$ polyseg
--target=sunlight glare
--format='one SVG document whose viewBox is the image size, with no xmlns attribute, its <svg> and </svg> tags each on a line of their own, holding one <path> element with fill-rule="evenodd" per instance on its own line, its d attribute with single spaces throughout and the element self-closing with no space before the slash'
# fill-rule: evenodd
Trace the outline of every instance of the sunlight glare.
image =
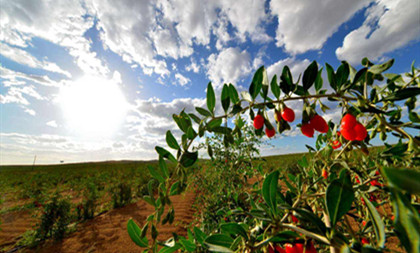
<svg viewBox="0 0 420 253">
<path fill-rule="evenodd" d="M 116 133 L 119 127 L 123 122 L 128 105 L 121 90 L 115 82 L 98 77 L 86 76 L 67 86 L 63 87 L 60 91 L 59 100 L 68 126 L 71 132 L 85 136 L 96 137 L 108 137 Z"/>
</svg>

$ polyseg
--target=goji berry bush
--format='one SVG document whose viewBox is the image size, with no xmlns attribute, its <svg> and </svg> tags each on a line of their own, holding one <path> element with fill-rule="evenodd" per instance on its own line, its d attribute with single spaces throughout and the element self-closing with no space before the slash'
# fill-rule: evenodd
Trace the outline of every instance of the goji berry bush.
<svg viewBox="0 0 420 253">
<path fill-rule="evenodd" d="M 176 152 L 175 156 L 164 147 L 155 147 L 159 157 L 159 169 L 149 168 L 154 179 L 148 184 L 159 183 L 157 195 L 151 187 L 146 201 L 155 207 L 155 212 L 149 216 L 141 229 L 132 219 L 128 221 L 127 229 L 132 240 L 146 252 L 205 251 L 228 252 L 392 252 L 399 248 L 388 248 L 390 238 L 398 238 L 397 244 L 408 252 L 419 252 L 420 241 L 419 195 L 420 191 L 419 126 L 420 119 L 416 111 L 417 97 L 420 93 L 420 71 L 412 65 L 411 71 L 403 75 L 385 73 L 393 64 L 393 60 L 376 65 L 364 57 L 361 69 L 357 70 L 344 61 L 335 71 L 328 63 L 325 67 L 328 78 L 328 86 L 323 83 L 322 70 L 314 60 L 299 78 L 293 77 L 287 66 L 269 82 L 265 67 L 258 68 L 247 91 L 238 92 L 232 84 L 223 84 L 220 99 L 222 115 L 215 115 L 216 97 L 211 82 L 207 87 L 207 108 L 196 108 L 197 114 L 182 111 L 172 117 L 182 133 L 180 144 L 169 130 L 166 135 L 167 145 Z M 169 196 L 182 193 L 191 181 L 190 168 L 198 161 L 198 149 L 193 144 L 196 139 L 220 134 L 222 154 L 218 156 L 221 169 L 214 170 L 218 179 L 235 170 L 235 163 L 244 164 L 252 155 L 229 157 L 229 150 L 242 135 L 247 113 L 252 123 L 255 136 L 273 137 L 291 129 L 290 123 L 295 121 L 295 108 L 288 108 L 285 101 L 302 100 L 302 118 L 297 125 L 303 135 L 313 139 L 316 135 L 315 147 L 308 146 L 309 158 L 303 156 L 291 173 L 281 167 L 265 172 L 250 163 L 243 172 L 256 177 L 263 173 L 263 181 L 253 185 L 251 191 L 241 188 L 235 188 L 226 195 L 228 205 L 211 219 L 203 219 L 184 236 L 177 235 L 164 241 L 156 240 L 159 232 L 156 228 L 158 223 L 172 223 L 175 215 Z M 330 108 L 331 104 L 340 109 L 342 117 L 339 125 L 326 121 L 323 116 Z M 368 149 L 375 137 L 383 141 L 384 147 Z M 171 176 L 167 168 L 167 162 L 176 164 L 174 172 Z M 207 151 L 213 159 L 214 153 L 210 144 Z M 274 113 L 275 125 L 271 124 L 270 111 Z M 386 142 L 391 134 L 393 139 L 392 144 Z"/>
</svg>

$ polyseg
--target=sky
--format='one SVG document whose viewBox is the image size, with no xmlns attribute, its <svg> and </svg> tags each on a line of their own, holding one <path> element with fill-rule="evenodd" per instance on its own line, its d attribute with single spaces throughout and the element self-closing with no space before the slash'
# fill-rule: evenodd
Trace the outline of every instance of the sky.
<svg viewBox="0 0 420 253">
<path fill-rule="evenodd" d="M 380 0 L 372 1 L 352 0 L 274 0 L 270 1 L 250 0 L 190 0 L 120 0 L 52 1 L 0 0 L 0 165 L 13 164 L 32 164 L 36 155 L 36 164 L 129 159 L 134 160 L 156 159 L 155 145 L 165 146 L 165 132 L 171 129 L 179 139 L 180 135 L 171 115 L 182 111 L 193 112 L 196 106 L 205 107 L 206 85 L 210 80 L 219 94 L 224 83 L 232 83 L 240 90 L 247 90 L 255 70 L 264 64 L 270 77 L 281 72 L 283 66 L 288 65 L 296 79 L 314 59 L 323 67 L 327 62 L 336 69 L 343 60 L 360 69 L 360 61 L 365 56 L 378 64 L 394 57 L 395 63 L 391 70 L 392 74 L 408 72 L 413 61 L 419 68 L 420 56 L 420 2 L 415 0 Z M 301 121 L 301 101 L 285 104 L 294 109 L 297 117 L 290 131 L 265 142 L 261 150 L 263 155 L 306 152 L 305 144 L 313 145 L 315 140 L 303 136 L 295 125 Z M 340 111 L 332 105 L 332 110 L 321 114 L 324 118 L 339 123 Z"/>
</svg>

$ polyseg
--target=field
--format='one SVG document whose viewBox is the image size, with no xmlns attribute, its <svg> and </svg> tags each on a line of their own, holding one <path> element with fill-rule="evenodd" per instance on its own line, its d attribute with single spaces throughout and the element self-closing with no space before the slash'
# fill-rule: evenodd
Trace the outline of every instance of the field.
<svg viewBox="0 0 420 253">
<path fill-rule="evenodd" d="M 134 250 L 136 248 L 129 238 L 124 226 L 128 219 L 138 214 L 144 219 L 153 211 L 151 207 L 146 208 L 147 204 L 139 199 L 147 193 L 146 184 L 150 178 L 148 166 L 156 167 L 157 161 L 110 161 L 106 162 L 78 163 L 72 164 L 21 166 L 0 166 L 0 194 L 1 198 L 0 213 L 1 220 L 0 231 L 0 250 L 6 252 L 13 249 L 34 244 L 31 240 L 31 236 L 36 229 L 41 219 L 41 211 L 52 198 L 57 195 L 71 203 L 71 212 L 70 232 L 79 231 L 79 227 L 89 230 L 89 226 L 93 226 L 97 219 L 104 221 L 107 216 L 114 217 L 113 224 L 117 223 L 120 228 L 121 237 L 124 237 Z M 282 165 L 282 167 L 292 167 L 303 154 L 291 154 L 263 158 L 262 164 L 268 169 Z M 118 188 L 119 184 L 129 186 L 130 195 L 120 206 L 128 205 L 125 210 L 111 210 L 118 206 L 117 199 L 121 193 Z M 83 213 L 89 201 L 94 201 L 93 214 Z M 187 195 L 187 206 L 191 206 L 194 201 L 195 193 Z M 193 217 L 192 212 L 183 222 L 187 223 L 192 221 Z M 199 166 L 206 167 L 206 160 L 198 162 Z M 181 209 L 184 202 L 178 201 Z M 89 241 L 84 243 L 89 246 Z"/>
</svg>

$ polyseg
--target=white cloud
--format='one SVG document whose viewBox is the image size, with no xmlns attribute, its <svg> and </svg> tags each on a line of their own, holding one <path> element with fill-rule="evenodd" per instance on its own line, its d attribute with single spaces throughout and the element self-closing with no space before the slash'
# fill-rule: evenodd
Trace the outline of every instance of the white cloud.
<svg viewBox="0 0 420 253">
<path fill-rule="evenodd" d="M 54 120 L 46 122 L 46 125 L 54 128 L 57 128 L 58 126 L 57 122 Z"/>
<path fill-rule="evenodd" d="M 226 48 L 218 54 L 213 54 L 209 56 L 207 76 L 212 81 L 214 86 L 219 87 L 225 83 L 231 83 L 237 86 L 237 82 L 241 79 L 249 75 L 252 69 L 250 63 L 251 59 L 249 53 L 245 50 L 241 51 L 237 48 Z"/>
<path fill-rule="evenodd" d="M 37 37 L 44 39 L 68 49 L 69 54 L 74 57 L 77 65 L 86 73 L 107 75 L 109 71 L 107 67 L 96 57 L 96 53 L 90 51 L 90 41 L 83 37 L 84 33 L 93 26 L 93 19 L 86 16 L 86 10 L 79 1 L 67 1 L 63 2 L 45 1 L 30 2 L 23 0 L 16 0 L 14 1 L 2 1 L 0 12 L 0 40 L 13 46 L 28 47 L 32 38 Z M 57 65 L 46 64 L 45 67 L 52 71 L 60 71 Z"/>
<path fill-rule="evenodd" d="M 273 64 L 268 67 L 267 68 L 267 73 L 269 80 L 276 74 L 278 78 L 280 77 L 282 73 L 283 67 L 287 65 L 289 67 L 293 77 L 293 81 L 296 82 L 298 78 L 299 75 L 302 74 L 307 67 L 310 63 L 309 59 L 299 60 L 293 57 L 288 57 L 288 58 L 280 60 Z"/>
<path fill-rule="evenodd" d="M 411 41 L 420 39 L 420 5 L 418 1 L 404 0 L 378 0 L 376 4 L 372 6 L 366 11 L 367 17 L 362 26 L 351 32 L 344 38 L 343 45 L 336 50 L 337 59 L 349 61 L 352 65 L 360 62 L 363 57 L 367 57 L 372 60 L 376 60 L 385 54 L 406 45 Z"/>
<path fill-rule="evenodd" d="M 183 86 L 187 85 L 191 80 L 188 78 L 179 73 L 177 73 L 176 72 L 175 77 L 180 85 Z"/>
<path fill-rule="evenodd" d="M 69 72 L 62 69 L 54 63 L 53 63 L 46 61 L 40 61 L 26 51 L 15 47 L 12 47 L 6 44 L 2 43 L 0 43 L 0 54 L 20 64 L 30 66 L 28 67 L 43 69 L 45 70 L 62 74 L 70 78 L 71 74 Z"/>
<path fill-rule="evenodd" d="M 304 0 L 297 1 L 291 0 L 278 0 L 269 2 L 272 15 L 277 16 L 278 21 L 278 25 L 276 33 L 276 45 L 281 48 L 283 45 L 286 51 L 293 54 L 303 53 L 309 50 L 321 49 L 323 45 L 332 34 L 337 31 L 340 25 L 347 21 L 359 10 L 368 5 L 372 1 L 364 0 L 356 0 L 352 1 L 344 0 L 326 0 L 322 1 Z"/>
<path fill-rule="evenodd" d="M 14 103 L 26 105 L 30 104 L 28 100 L 23 96 L 25 95 L 34 98 L 38 100 L 46 100 L 46 98 L 42 96 L 36 91 L 34 86 L 30 85 L 28 86 L 20 87 L 16 86 L 12 86 L 8 89 L 6 94 L 4 95 L 0 94 L 0 102 L 1 104 Z"/>
<path fill-rule="evenodd" d="M 56 82 L 50 79 L 47 75 L 41 76 L 29 74 L 8 69 L 1 66 L 0 67 L 0 78 L 2 78 L 6 80 L 7 81 L 3 81 L 3 83 L 5 87 L 17 85 L 23 85 L 27 83 L 25 82 L 30 81 L 46 86 L 50 86 L 59 87 L 61 86 L 63 82 Z M 22 82 L 21 79 L 25 80 L 27 80 Z"/>
<path fill-rule="evenodd" d="M 191 62 L 191 64 L 186 66 L 185 69 L 185 70 L 190 72 L 191 71 L 195 73 L 198 73 L 200 70 L 200 66 L 196 63 L 194 59 L 192 57 Z"/>
</svg>

